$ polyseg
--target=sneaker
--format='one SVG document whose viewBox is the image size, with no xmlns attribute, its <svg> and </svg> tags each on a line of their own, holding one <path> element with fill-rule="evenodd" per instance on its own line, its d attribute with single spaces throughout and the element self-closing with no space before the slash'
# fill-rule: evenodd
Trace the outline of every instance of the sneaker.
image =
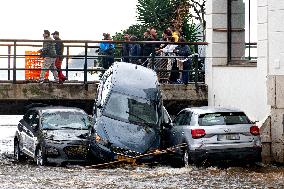
<svg viewBox="0 0 284 189">
<path fill-rule="evenodd" d="M 64 80 L 69 80 L 67 79 L 69 78 L 66 77 L 62 78 L 62 82 L 66 81 Z"/>
<path fill-rule="evenodd" d="M 61 80 L 56 79 L 52 82 L 57 83 L 61 82 L 59 81 Z"/>
<path fill-rule="evenodd" d="M 44 79 L 39 79 L 38 82 L 42 84 L 43 82 L 44 84 Z"/>
</svg>

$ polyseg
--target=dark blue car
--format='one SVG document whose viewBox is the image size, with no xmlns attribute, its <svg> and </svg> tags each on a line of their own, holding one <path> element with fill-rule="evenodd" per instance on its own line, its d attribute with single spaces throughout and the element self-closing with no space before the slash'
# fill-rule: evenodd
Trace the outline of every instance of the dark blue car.
<svg viewBox="0 0 284 189">
<path fill-rule="evenodd" d="M 104 162 L 119 160 L 126 157 L 135 158 L 142 155 L 144 157 L 137 160 L 150 159 L 154 157 L 145 155 L 154 151 L 160 148 L 161 139 L 162 109 L 162 103 L 158 80 L 156 74 L 153 70 L 137 65 L 129 63 L 119 62 L 109 68 L 104 74 L 100 82 L 98 89 L 96 101 L 94 108 L 94 127 L 91 136 L 91 146 L 90 150 L 95 157 Z"/>
</svg>

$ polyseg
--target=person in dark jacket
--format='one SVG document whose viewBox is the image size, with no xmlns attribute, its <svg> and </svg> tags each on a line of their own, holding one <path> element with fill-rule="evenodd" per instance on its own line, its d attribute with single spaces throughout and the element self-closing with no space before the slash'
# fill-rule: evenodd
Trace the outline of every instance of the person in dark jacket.
<svg viewBox="0 0 284 189">
<path fill-rule="evenodd" d="M 123 43 L 122 46 L 122 61 L 125 62 L 129 62 L 129 56 L 130 44 L 128 43 Z M 129 34 L 125 34 L 124 36 L 125 42 L 129 42 L 130 41 L 130 37 Z"/>
<path fill-rule="evenodd" d="M 181 79 L 184 84 L 187 84 L 189 80 L 189 70 L 192 63 L 191 58 L 189 57 L 192 53 L 190 47 L 186 44 L 181 44 L 177 46 L 174 51 L 177 55 L 177 56 L 181 56 L 177 61 L 177 63 L 180 71 L 181 70 L 182 70 Z M 179 42 L 186 42 L 186 40 L 182 37 L 180 37 L 179 40 Z"/>
<path fill-rule="evenodd" d="M 59 37 L 59 33 L 60 32 L 56 31 L 53 33 L 52 34 L 55 41 L 55 48 L 57 56 L 55 61 L 55 65 L 58 71 L 58 75 L 59 79 L 60 82 L 64 82 L 67 78 L 63 75 L 61 68 L 62 63 L 63 59 L 64 45 L 60 38 Z"/>
<path fill-rule="evenodd" d="M 139 64 L 140 60 L 139 62 L 139 56 L 141 56 L 141 48 L 140 44 L 135 43 L 131 43 L 130 45 L 129 43 L 129 48 L 130 62 L 132 63 Z M 135 36 L 131 36 L 130 39 L 130 41 L 137 41 L 137 37 Z"/>
<path fill-rule="evenodd" d="M 114 62 L 114 57 L 115 45 L 111 43 L 102 42 L 101 44 L 100 42 L 99 52 L 102 56 L 103 54 L 102 61 L 102 65 L 104 69 L 108 69 Z M 106 33 L 103 33 L 104 39 L 102 40 L 105 40 L 110 41 L 111 39 L 110 34 Z"/>
<path fill-rule="evenodd" d="M 43 48 L 42 48 L 38 51 L 43 59 L 42 69 L 40 75 L 39 82 L 43 83 L 44 81 L 44 79 L 47 69 L 51 69 L 51 71 L 53 74 L 55 82 L 59 82 L 59 80 L 57 72 L 55 65 L 56 53 L 55 46 L 54 42 L 50 41 L 53 39 L 50 37 L 50 33 L 48 30 L 44 30 L 44 32 L 43 36 L 45 41 L 43 43 Z"/>
<path fill-rule="evenodd" d="M 144 56 L 142 60 L 143 66 L 147 67 L 148 65 L 148 60 L 146 59 L 150 58 L 151 53 L 155 53 L 157 47 L 158 48 L 159 48 L 159 44 L 152 44 L 148 43 L 143 45 L 143 53 L 142 51 L 143 56 Z M 155 28 L 150 28 L 147 32 L 148 35 L 144 35 L 145 37 L 144 41 L 158 41 L 157 36 L 157 32 Z"/>
</svg>

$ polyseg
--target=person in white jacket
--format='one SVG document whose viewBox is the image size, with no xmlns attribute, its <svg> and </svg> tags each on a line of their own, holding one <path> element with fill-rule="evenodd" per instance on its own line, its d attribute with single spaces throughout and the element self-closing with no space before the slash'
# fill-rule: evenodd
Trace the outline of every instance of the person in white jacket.
<svg viewBox="0 0 284 189">
<path fill-rule="evenodd" d="M 162 57 L 163 56 L 176 56 L 174 51 L 175 49 L 178 45 L 176 44 L 168 44 L 163 48 L 158 50 L 157 53 L 160 53 Z M 172 67 L 175 66 L 176 61 L 175 58 L 168 58 L 167 63 L 167 67 L 166 65 L 167 70 L 172 70 Z M 169 37 L 167 38 L 168 40 L 166 41 L 171 42 L 175 42 L 175 38 L 173 37 Z M 169 78 L 169 74 L 167 74 L 168 76 Z"/>
</svg>

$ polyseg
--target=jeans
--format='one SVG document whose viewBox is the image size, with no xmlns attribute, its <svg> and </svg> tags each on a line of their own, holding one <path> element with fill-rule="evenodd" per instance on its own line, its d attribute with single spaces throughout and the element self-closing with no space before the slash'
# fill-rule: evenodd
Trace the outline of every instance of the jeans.
<svg viewBox="0 0 284 189">
<path fill-rule="evenodd" d="M 47 69 L 51 69 L 51 71 L 53 74 L 55 80 L 58 80 L 58 76 L 57 71 L 55 66 L 55 62 L 56 58 L 46 57 L 45 57 L 43 61 L 42 68 L 40 75 L 40 80 L 44 80 L 45 75 L 48 70 L 44 70 Z"/>
</svg>

